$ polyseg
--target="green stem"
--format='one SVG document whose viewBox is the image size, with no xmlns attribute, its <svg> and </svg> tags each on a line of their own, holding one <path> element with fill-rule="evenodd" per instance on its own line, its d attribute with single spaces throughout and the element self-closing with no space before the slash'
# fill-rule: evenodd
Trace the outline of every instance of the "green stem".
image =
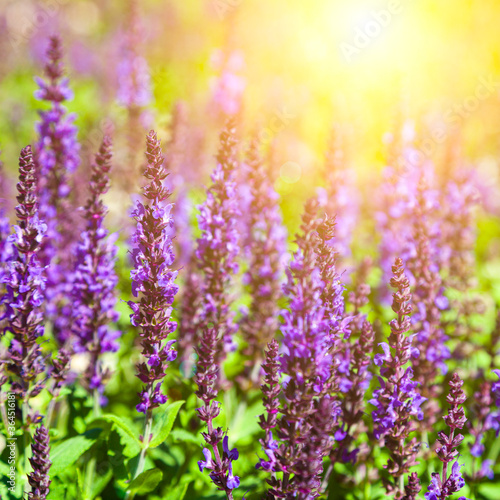
<svg viewBox="0 0 500 500">
<path fill-rule="evenodd" d="M 5 433 L 7 436 L 8 426 L 9 428 L 7 414 L 6 412 L 5 403 L 3 399 L 3 394 L 1 386 L 0 388 L 0 406 L 2 418 L 3 423 L 5 427 Z"/>
<path fill-rule="evenodd" d="M 91 458 L 86 469 L 85 488 L 85 498 L 88 500 L 92 500 L 92 486 L 94 482 L 95 473 L 96 467 L 96 458 L 94 454 Z M 100 397 L 98 390 L 94 388 L 93 395 L 93 417 L 96 418 L 101 414 L 100 401 L 99 403 Z"/>
<path fill-rule="evenodd" d="M 149 446 L 153 421 L 153 417 L 152 410 L 148 409 L 146 416 L 144 425 L 143 442 L 143 446 L 140 453 L 138 462 L 131 479 L 131 482 L 140 475 L 143 471 L 145 463 L 146 453 Z M 128 490 L 125 497 L 125 500 L 132 500 L 134 497 L 136 495 Z"/>
<path fill-rule="evenodd" d="M 29 396 L 29 391 L 28 391 L 23 401 L 22 406 L 22 414 L 23 436 L 24 462 L 24 471 L 25 481 L 23 490 L 26 496 L 29 492 L 29 483 L 27 480 L 27 475 L 29 472 L 30 467 L 29 456 L 29 444 L 30 439 L 28 426 L 27 419 L 29 411 L 29 406 L 28 402 Z"/>
<path fill-rule="evenodd" d="M 403 494 L 404 492 L 404 475 L 402 474 L 399 478 L 399 488 L 401 493 Z"/>
</svg>

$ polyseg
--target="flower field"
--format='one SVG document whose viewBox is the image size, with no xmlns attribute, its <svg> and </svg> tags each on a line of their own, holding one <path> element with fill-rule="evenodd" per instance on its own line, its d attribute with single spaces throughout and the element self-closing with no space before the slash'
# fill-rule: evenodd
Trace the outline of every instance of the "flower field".
<svg viewBox="0 0 500 500">
<path fill-rule="evenodd" d="M 137 0 L 2 0 L 0 16 L 0 499 L 59 500 L 327 499 L 332 500 L 499 500 L 500 494 L 500 65 L 497 37 L 500 6 L 493 2 L 328 1 Z"/>
</svg>

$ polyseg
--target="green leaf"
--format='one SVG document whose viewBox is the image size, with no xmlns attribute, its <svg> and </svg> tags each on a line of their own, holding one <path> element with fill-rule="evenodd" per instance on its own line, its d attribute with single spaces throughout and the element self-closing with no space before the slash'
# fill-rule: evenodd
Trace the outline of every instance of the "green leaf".
<svg viewBox="0 0 500 500">
<path fill-rule="evenodd" d="M 185 483 L 168 489 L 165 495 L 165 498 L 170 498 L 178 500 L 183 500 L 187 492 L 188 487 L 190 483 Z"/>
<path fill-rule="evenodd" d="M 100 420 L 111 423 L 113 428 L 117 431 L 125 448 L 123 454 L 128 457 L 132 457 L 138 454 L 143 445 L 139 440 L 135 431 L 121 418 L 115 415 L 107 414 L 99 417 L 99 418 L 90 423 L 94 424 Z"/>
<path fill-rule="evenodd" d="M 113 476 L 113 469 L 110 468 L 104 475 L 97 475 L 94 479 L 92 486 L 91 494 L 91 498 L 95 498 L 102 492 L 109 482 Z"/>
<path fill-rule="evenodd" d="M 51 475 L 55 475 L 59 474 L 75 463 L 81 455 L 87 451 L 95 442 L 101 433 L 101 429 L 92 429 L 84 434 L 73 437 L 66 440 L 54 447 L 51 451 L 51 457 L 52 464 L 50 469 Z"/>
<path fill-rule="evenodd" d="M 181 407 L 185 401 L 177 401 L 166 407 L 165 411 L 160 415 L 155 424 L 152 432 L 153 438 L 149 444 L 149 448 L 154 448 L 158 446 L 164 442 L 169 435 L 174 423 L 176 417 Z"/>
<path fill-rule="evenodd" d="M 192 434 L 184 429 L 175 429 L 171 431 L 171 434 L 172 438 L 179 441 L 192 443 L 196 445 L 201 445 L 202 443 L 202 438 Z"/>
<path fill-rule="evenodd" d="M 142 473 L 131 482 L 128 489 L 132 493 L 140 494 L 145 494 L 153 491 L 163 478 L 163 474 L 160 469 L 150 469 Z"/>
<path fill-rule="evenodd" d="M 493 500 L 497 500 L 499 498 L 500 492 L 500 484 L 491 484 L 487 483 L 485 484 L 479 485 L 478 489 L 479 491 L 485 498 Z"/>
</svg>

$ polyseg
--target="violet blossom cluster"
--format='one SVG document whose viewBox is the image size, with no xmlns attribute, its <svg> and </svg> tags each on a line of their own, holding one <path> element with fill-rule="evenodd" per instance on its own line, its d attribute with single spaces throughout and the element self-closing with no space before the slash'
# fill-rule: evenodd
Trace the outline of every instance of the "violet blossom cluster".
<svg viewBox="0 0 500 500">
<path fill-rule="evenodd" d="M 393 294 L 392 310 L 397 314 L 397 318 L 390 321 L 391 332 L 387 341 L 380 344 L 384 353 L 375 355 L 375 364 L 381 367 L 379 379 L 380 387 L 374 391 L 373 397 L 369 402 L 377 408 L 372 413 L 374 425 L 374 435 L 377 440 L 383 438 L 390 455 L 386 468 L 390 475 L 395 479 L 394 483 L 385 482 L 389 494 L 394 494 L 397 498 L 404 492 L 399 478 L 409 472 L 409 468 L 416 464 L 416 455 L 419 447 L 415 438 L 407 442 L 410 433 L 416 430 L 412 419 L 416 416 L 421 421 L 423 417 L 421 406 L 425 399 L 417 391 L 418 383 L 412 380 L 413 372 L 411 366 L 404 366 L 421 353 L 412 344 L 414 335 L 406 336 L 411 326 L 410 316 L 412 312 L 410 286 L 408 278 L 406 277 L 402 259 L 397 258 L 393 267 L 393 276 L 390 285 L 397 290 Z"/>
<path fill-rule="evenodd" d="M 233 500 L 232 490 L 240 485 L 240 478 L 234 475 L 232 462 L 238 459 L 239 455 L 236 447 L 229 451 L 228 438 L 221 427 L 214 427 L 213 421 L 220 413 L 220 405 L 215 399 L 217 395 L 217 380 L 220 368 L 216 361 L 217 344 L 220 340 L 214 328 L 207 328 L 203 333 L 200 343 L 196 350 L 198 357 L 197 368 L 195 379 L 198 389 L 195 394 L 203 401 L 203 406 L 197 409 L 200 420 L 206 424 L 207 428 L 206 432 L 201 432 L 208 447 L 203 448 L 204 460 L 197 461 L 201 473 L 205 468 L 210 471 L 209 476 L 217 488 L 225 492 L 228 499 Z M 219 445 L 222 440 L 223 450 L 221 455 Z"/>
<path fill-rule="evenodd" d="M 117 342 L 120 332 L 110 329 L 110 323 L 116 322 L 120 315 L 115 311 L 117 278 L 115 267 L 117 248 L 114 244 L 115 237 L 108 238 L 108 232 L 104 225 L 104 218 L 108 210 L 101 199 L 110 187 L 109 174 L 111 169 L 112 147 L 110 138 L 105 136 L 94 161 L 89 185 L 90 195 L 82 211 L 86 226 L 76 247 L 75 270 L 72 282 L 72 306 L 73 312 L 72 331 L 75 339 L 74 348 L 75 352 L 86 352 L 90 354 L 89 364 L 84 375 L 85 384 L 91 392 L 95 390 L 102 395 L 107 374 L 102 365 L 102 355 L 107 352 L 116 352 L 119 347 Z"/>
<path fill-rule="evenodd" d="M 243 278 L 251 297 L 251 302 L 248 310 L 240 322 L 240 328 L 246 343 L 244 353 L 253 366 L 258 366 L 262 349 L 274 336 L 278 329 L 279 323 L 278 319 L 279 309 L 278 302 L 282 294 L 281 282 L 286 258 L 286 234 L 278 204 L 278 196 L 272 185 L 264 162 L 258 151 L 259 145 L 258 140 L 253 140 L 247 156 L 248 176 L 248 181 L 251 191 L 251 200 L 248 209 L 250 226 L 248 244 L 245 250 L 249 258 L 249 267 Z"/>
<path fill-rule="evenodd" d="M 466 399 L 465 393 L 462 389 L 463 383 L 458 374 L 454 373 L 450 383 L 450 390 L 446 399 L 450 406 L 448 413 L 444 418 L 446 424 L 449 428 L 448 434 L 442 431 L 438 432 L 438 437 L 437 439 L 441 446 L 436 448 L 436 452 L 439 458 L 443 463 L 443 467 L 442 474 L 436 472 L 432 473 L 432 477 L 431 482 L 425 495 L 425 500 L 445 500 L 450 496 L 464 487 L 465 483 L 461 473 L 461 468 L 464 464 L 459 464 L 457 448 L 465 437 L 456 430 L 461 429 L 465 426 L 466 419 L 464 410 L 462 406 Z M 449 472 L 448 465 L 453 462 L 450 474 Z M 468 500 L 464 497 L 461 497 L 457 500 Z"/>
<path fill-rule="evenodd" d="M 45 68 L 46 81 L 40 78 L 36 79 L 39 88 L 35 93 L 35 97 L 50 104 L 50 109 L 39 112 L 41 120 L 36 126 L 39 137 L 35 150 L 36 161 L 39 166 L 39 182 L 38 189 L 40 204 L 40 217 L 47 223 L 47 236 L 43 242 L 40 257 L 42 264 L 47 267 L 46 305 L 48 317 L 53 321 L 55 335 L 61 343 L 67 342 L 70 331 L 71 308 L 67 302 L 71 287 L 68 277 L 71 273 L 71 251 L 78 234 L 78 226 L 70 216 L 73 211 L 69 199 L 71 191 L 69 176 L 75 172 L 79 164 L 79 145 L 76 139 L 77 129 L 73 123 L 76 117 L 73 113 L 68 115 L 63 103 L 74 96 L 68 86 L 69 80 L 63 77 L 62 52 L 61 39 L 54 35 L 50 40 Z"/>
<path fill-rule="evenodd" d="M 330 352 L 331 340 L 329 320 L 325 316 L 325 307 L 322 303 L 321 296 L 325 285 L 321 279 L 321 270 L 317 267 L 315 248 L 319 221 L 317 217 L 318 205 L 314 198 L 307 203 L 302 219 L 301 233 L 297 238 L 298 249 L 295 253 L 287 271 L 287 281 L 284 286 L 284 291 L 289 301 L 289 308 L 282 312 L 283 353 L 280 360 L 280 370 L 287 378 L 283 388 L 284 401 L 280 410 L 281 416 L 276 432 L 281 443 L 274 453 L 277 459 L 274 471 L 283 471 L 283 478 L 272 477 L 268 482 L 271 486 L 269 493 L 280 499 L 294 494 L 299 498 L 317 498 L 321 484 L 322 457 L 326 455 L 331 444 L 330 434 L 335 423 L 335 401 L 325 392 L 331 376 L 332 358 Z M 329 425 L 317 427 L 316 418 Z"/>
<path fill-rule="evenodd" d="M 227 351 L 234 349 L 235 345 L 232 336 L 236 328 L 227 297 L 228 287 L 231 283 L 231 275 L 237 272 L 238 266 L 236 259 L 239 252 L 239 236 L 235 225 L 238 213 L 234 174 L 237 165 L 235 130 L 233 122 L 229 122 L 220 135 L 220 147 L 216 158 L 217 164 L 212 176 L 212 185 L 208 190 L 206 201 L 200 206 L 199 225 L 202 233 L 195 254 L 203 277 L 201 282 L 199 314 L 195 334 L 199 339 L 196 351 L 198 355 L 196 381 L 198 388 L 196 393 L 205 405 L 197 409 L 201 421 L 206 423 L 207 431 L 203 433 L 205 441 L 214 452 L 215 461 L 209 448 L 204 448 L 205 462 L 200 462 L 200 470 L 207 468 L 212 471 L 210 476 L 215 485 L 226 493 L 228 498 L 232 498 L 232 490 L 239 485 L 239 477 L 233 476 L 232 462 L 238 458 L 237 450 L 227 450 L 227 438 L 220 427 L 214 428 L 213 421 L 219 414 L 220 408 L 216 398 L 220 382 L 222 362 Z M 219 444 L 223 440 L 223 455 L 220 454 Z"/>
<path fill-rule="evenodd" d="M 241 72 L 244 66 L 244 55 L 239 51 L 234 51 L 227 53 L 221 50 L 217 50 L 212 56 L 212 65 L 218 70 L 219 75 L 213 78 L 211 83 L 212 91 L 212 104 L 217 113 L 221 113 L 226 116 L 235 116 L 240 110 L 242 105 L 243 93 L 246 86 L 245 78 L 241 76 Z"/>
<path fill-rule="evenodd" d="M 413 223 L 414 233 L 413 239 L 415 246 L 412 257 L 408 263 L 415 281 L 413 299 L 416 309 L 412 319 L 412 326 L 420 353 L 412 362 L 415 378 L 421 386 L 421 393 L 428 401 L 425 406 L 425 421 L 428 429 L 432 429 L 440 410 L 434 401 L 439 394 L 439 385 L 436 381 L 436 377 L 440 374 L 446 374 L 447 370 L 446 362 L 451 355 L 446 343 L 448 338 L 443 331 L 442 311 L 448 309 L 448 300 L 444 294 L 444 287 L 439 272 L 438 253 L 436 249 L 436 227 L 430 215 L 438 209 L 437 192 L 429 189 L 424 179 L 421 178 L 417 188 L 414 209 L 414 219 Z"/>
<path fill-rule="evenodd" d="M 7 370 L 12 376 L 12 391 L 16 393 L 27 403 L 30 398 L 35 396 L 43 389 L 44 381 L 39 378 L 46 368 L 37 339 L 44 334 L 44 316 L 42 308 L 44 299 L 45 275 L 37 255 L 40 250 L 42 241 L 47 229 L 46 224 L 39 219 L 37 193 L 37 173 L 31 146 L 27 146 L 21 152 L 19 162 L 19 181 L 17 185 L 18 194 L 17 198 L 18 204 L 15 210 L 18 221 L 13 234 L 8 238 L 14 253 L 9 261 L 2 281 L 5 287 L 5 292 L 1 299 L 4 310 L 4 331 L 14 334 L 8 349 Z"/>
<path fill-rule="evenodd" d="M 264 378 L 264 382 L 261 386 L 262 398 L 263 403 L 266 413 L 259 416 L 259 424 L 265 433 L 264 439 L 260 439 L 262 450 L 267 454 L 267 459 L 260 458 L 255 468 L 262 468 L 267 471 L 277 471 L 277 459 L 275 453 L 278 449 L 278 444 L 273 437 L 273 429 L 277 424 L 278 413 L 280 408 L 279 396 L 281 391 L 281 387 L 279 373 L 280 364 L 279 357 L 279 344 L 274 338 L 268 343 L 265 355 L 265 359 L 262 365 L 262 369 L 265 374 Z"/>
<path fill-rule="evenodd" d="M 28 493 L 28 500 L 47 500 L 51 481 L 49 475 L 49 471 L 52 464 L 49 457 L 50 448 L 49 445 L 49 433 L 47 428 L 42 423 L 36 429 L 31 447 L 32 451 L 32 455 L 29 460 L 33 470 L 28 476 L 28 481 L 32 491 Z"/>
<path fill-rule="evenodd" d="M 474 473 L 471 478 L 476 481 L 486 476 L 490 479 L 493 479 L 492 460 L 482 458 L 486 450 L 484 441 L 487 433 L 491 430 L 495 428 L 495 423 L 499 427 L 496 421 L 496 412 L 492 410 L 494 402 L 494 396 L 493 383 L 485 379 L 479 386 L 479 390 L 475 392 L 471 409 L 472 416 L 468 421 L 468 429 L 470 433 L 474 438 L 474 442 L 470 448 L 470 452 L 472 456 L 479 460 L 479 469 L 474 469 Z"/>
<path fill-rule="evenodd" d="M 213 324 L 222 342 L 217 348 L 216 361 L 220 364 L 228 351 L 234 350 L 235 345 L 232 337 L 237 328 L 234 322 L 233 313 L 229 310 L 228 289 L 232 281 L 232 275 L 238 271 L 237 257 L 239 253 L 239 236 L 237 228 L 238 204 L 234 179 L 234 174 L 237 167 L 235 127 L 233 122 L 229 122 L 220 134 L 220 147 L 216 157 L 217 165 L 211 177 L 213 183 L 208 190 L 206 201 L 199 207 L 200 211 L 198 220 L 201 235 L 198 239 L 195 253 L 199 268 L 202 272 L 200 315 L 198 326 L 198 335 L 202 334 L 209 324 Z"/>
<path fill-rule="evenodd" d="M 346 162 L 345 147 L 342 143 L 340 130 L 337 126 L 332 134 L 326 156 L 325 165 L 326 189 L 318 189 L 318 198 L 320 203 L 325 209 L 328 214 L 335 218 L 336 222 L 335 231 L 335 247 L 339 257 L 343 259 L 350 257 L 352 240 L 358 219 L 360 202 L 353 171 Z"/>
<path fill-rule="evenodd" d="M 138 378 L 146 385 L 140 394 L 140 402 L 136 407 L 139 412 L 149 415 L 153 409 L 167 402 L 167 396 L 161 393 L 161 385 L 169 362 L 175 360 L 177 352 L 172 347 L 175 341 L 166 339 L 176 328 L 176 323 L 171 320 L 172 306 L 178 287 L 175 283 L 177 271 L 171 269 L 175 259 L 169 228 L 172 223 L 170 212 L 173 206 L 165 201 L 171 196 L 164 184 L 167 173 L 163 165 L 164 161 L 159 141 L 155 132 L 150 130 L 147 140 L 146 158 L 148 162 L 143 175 L 150 183 L 143 188 L 143 196 L 147 202 L 137 201 L 132 215 L 137 224 L 133 239 L 132 259 L 134 267 L 131 273 L 133 297 L 140 297 L 139 301 L 128 301 L 133 312 L 130 317 L 133 325 L 140 328 L 142 354 L 146 360 L 138 365 Z"/>
</svg>

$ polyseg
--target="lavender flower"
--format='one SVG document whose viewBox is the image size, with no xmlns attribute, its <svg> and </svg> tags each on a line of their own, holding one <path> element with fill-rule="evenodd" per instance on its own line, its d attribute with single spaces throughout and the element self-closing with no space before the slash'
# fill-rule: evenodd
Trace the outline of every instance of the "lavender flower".
<svg viewBox="0 0 500 500">
<path fill-rule="evenodd" d="M 47 224 L 47 236 L 42 245 L 40 259 L 43 265 L 47 267 L 47 285 L 46 290 L 47 314 L 54 324 L 54 332 L 57 339 L 62 343 L 69 339 L 71 310 L 67 300 L 71 287 L 68 278 L 70 274 L 72 249 L 77 238 L 78 226 L 70 216 L 73 211 L 69 203 L 70 189 L 69 175 L 75 172 L 79 163 L 79 146 L 76 140 L 77 129 L 73 124 L 76 115 L 68 115 L 62 103 L 72 97 L 67 78 L 63 78 L 62 53 L 61 40 L 55 35 L 50 40 L 47 56 L 48 61 L 45 67 L 46 81 L 36 78 L 40 90 L 35 92 L 35 97 L 50 104 L 49 110 L 39 112 L 41 120 L 37 125 L 39 140 L 36 147 L 36 161 L 39 166 L 39 184 L 38 189 L 40 204 L 40 216 Z"/>
<path fill-rule="evenodd" d="M 326 212 L 336 220 L 335 237 L 335 248 L 340 258 L 345 259 L 351 255 L 351 245 L 353 234 L 357 224 L 360 201 L 356 188 L 353 173 L 346 161 L 345 154 L 345 148 L 343 144 L 339 128 L 337 126 L 332 132 L 326 156 L 325 171 L 327 188 L 318 190 L 319 203 L 325 207 Z"/>
<path fill-rule="evenodd" d="M 412 312 L 410 288 L 408 279 L 405 274 L 402 260 L 397 258 L 393 267 L 393 277 L 390 285 L 397 290 L 393 295 L 392 309 L 397 315 L 397 319 L 393 319 L 390 323 L 391 331 L 387 343 L 380 343 L 384 353 L 375 355 L 375 365 L 381 366 L 379 379 L 380 388 L 374 391 L 373 398 L 369 402 L 377 408 L 371 413 L 375 425 L 374 434 L 376 439 L 384 438 L 385 444 L 389 451 L 390 457 L 386 467 L 388 471 L 395 480 L 393 484 L 387 483 L 386 487 L 389 494 L 403 495 L 403 476 L 416 462 L 416 454 L 419 448 L 414 437 L 408 444 L 406 441 L 410 433 L 415 430 L 412 417 L 417 416 L 420 420 L 424 417 L 420 407 L 425 399 L 415 390 L 418 384 L 412 380 L 413 374 L 411 367 L 404 368 L 411 358 L 418 355 L 418 350 L 412 347 L 412 336 L 403 335 L 410 329 L 410 320 L 409 316 Z"/>
<path fill-rule="evenodd" d="M 284 389 L 284 402 L 281 411 L 282 415 L 277 430 L 277 434 L 282 443 L 276 453 L 278 465 L 276 469 L 284 472 L 282 479 L 273 478 L 269 481 L 271 485 L 270 494 L 280 498 L 289 495 L 297 495 L 297 498 L 316 498 L 319 492 L 322 469 L 322 458 L 327 452 L 331 429 L 335 422 L 335 408 L 332 400 L 325 396 L 323 404 L 317 396 L 323 394 L 331 375 L 332 358 L 329 352 L 330 344 L 330 323 L 325 317 L 325 309 L 320 298 L 325 284 L 321 280 L 321 273 L 316 264 L 316 245 L 318 224 L 317 213 L 318 206 L 316 200 L 312 200 L 307 203 L 302 220 L 302 234 L 297 237 L 298 248 L 287 272 L 287 282 L 284 286 L 284 291 L 289 300 L 289 309 L 282 312 L 284 322 L 281 328 L 283 335 L 283 354 L 281 358 L 281 371 L 289 378 Z M 316 417 L 323 422 L 326 417 L 330 423 L 327 427 L 316 428 L 314 424 Z M 311 466 L 303 467 L 309 460 Z"/>
<path fill-rule="evenodd" d="M 255 368 L 260 365 L 262 347 L 270 341 L 278 329 L 278 302 L 282 294 L 281 281 L 282 270 L 286 256 L 286 231 L 283 226 L 278 204 L 278 196 L 272 186 L 263 161 L 258 150 L 258 141 L 254 139 L 251 144 L 247 156 L 247 162 L 249 170 L 248 180 L 251 190 L 251 202 L 249 208 L 250 229 L 248 246 L 246 250 L 250 259 L 249 268 L 244 277 L 244 282 L 247 286 L 252 300 L 248 311 L 243 317 L 240 324 L 240 328 L 247 344 L 244 353 Z"/>
<path fill-rule="evenodd" d="M 345 289 L 336 270 L 337 259 L 338 255 L 336 248 L 333 243 L 335 234 L 336 220 L 326 215 L 317 228 L 316 246 L 315 250 L 317 257 L 318 266 L 324 286 L 321 295 L 321 301 L 325 310 L 325 318 L 330 324 L 330 341 L 331 351 L 336 350 L 336 344 L 341 337 L 348 339 L 350 335 L 349 325 L 351 318 L 345 316 L 345 303 L 343 295 Z"/>
<path fill-rule="evenodd" d="M 138 180 L 139 173 L 136 167 L 139 154 L 141 150 L 142 135 L 150 124 L 151 120 L 146 108 L 152 101 L 152 90 L 149 65 L 142 54 L 143 42 L 145 33 L 140 20 L 139 3 L 135 0 L 129 0 L 127 7 L 127 17 L 124 33 L 120 33 L 120 39 L 118 43 L 121 51 L 117 55 L 116 80 L 118 84 L 116 97 L 119 104 L 126 108 L 127 114 L 126 134 L 127 138 L 127 160 L 123 167 L 122 188 L 126 191 L 130 190 L 130 185 L 134 185 L 134 181 Z"/>
<path fill-rule="evenodd" d="M 202 449 L 206 460 L 197 462 L 201 473 L 205 467 L 210 470 L 210 477 L 219 490 L 224 490 L 228 499 L 233 499 L 232 490 L 239 486 L 239 477 L 233 475 L 232 462 L 238 459 L 238 452 L 236 448 L 229 451 L 227 434 L 225 437 L 221 427 L 214 428 L 213 421 L 220 413 L 219 403 L 215 399 L 217 395 L 217 380 L 219 368 L 216 362 L 217 345 L 220 341 L 214 328 L 207 328 L 203 333 L 200 344 L 197 349 L 198 359 L 195 380 L 198 387 L 196 394 L 205 404 L 197 410 L 199 417 L 207 426 L 207 431 L 202 433 L 206 443 L 213 451 L 214 460 L 212 456 L 212 451 L 208 448 Z M 223 455 L 220 455 L 219 444 L 223 440 Z"/>
<path fill-rule="evenodd" d="M 232 336 L 236 329 L 226 293 L 231 283 L 231 276 L 237 272 L 238 266 L 236 259 L 239 252 L 238 241 L 238 232 L 236 226 L 236 218 L 238 214 L 237 201 L 233 179 L 235 170 L 237 166 L 236 153 L 236 144 L 234 124 L 230 121 L 220 135 L 221 144 L 217 157 L 217 165 L 212 175 L 212 186 L 208 189 L 207 200 L 200 206 L 199 225 L 202 234 L 197 243 L 196 256 L 199 267 L 204 276 L 201 286 L 201 293 L 202 299 L 200 307 L 201 312 L 198 325 L 198 331 L 203 333 L 209 323 L 213 324 L 223 342 L 217 347 L 216 362 L 220 365 L 225 357 L 225 353 L 234 349 L 235 345 Z"/>
<path fill-rule="evenodd" d="M 491 419 L 491 426 L 496 432 L 496 436 L 498 437 L 500 433 L 500 381 L 496 381 L 498 382 L 493 383 L 492 387 L 493 399 L 496 406 L 497 410 L 493 412 L 490 417 Z M 500 370 L 493 370 L 494 373 L 500 378 Z"/>
<path fill-rule="evenodd" d="M 481 382 L 480 389 L 474 395 L 474 402 L 472 408 L 476 418 L 474 423 L 469 422 L 469 429 L 470 433 L 475 439 L 470 451 L 474 457 L 481 457 L 485 450 L 483 442 L 485 433 L 491 428 L 492 420 L 491 407 L 493 403 L 493 398 L 492 383 L 488 381 Z"/>
<path fill-rule="evenodd" d="M 5 309 L 4 318 L 6 322 L 5 331 L 11 332 L 14 336 L 9 347 L 9 358 L 7 362 L 7 368 L 14 377 L 12 390 L 22 397 L 27 405 L 30 398 L 37 395 L 43 389 L 43 381 L 39 380 L 39 376 L 44 370 L 44 362 L 36 339 L 44 334 L 42 305 L 45 282 L 42 268 L 37 257 L 47 227 L 38 217 L 36 189 L 36 170 L 31 148 L 29 145 L 21 151 L 19 162 L 19 181 L 17 185 L 18 194 L 17 199 L 19 204 L 15 209 L 19 224 L 14 227 L 14 233 L 8 238 L 14 249 L 14 254 L 9 262 L 3 281 L 5 288 L 5 295 L 1 298 Z"/>
<path fill-rule="evenodd" d="M 31 491 L 28 495 L 28 500 L 46 500 L 49 493 L 49 488 L 51 481 L 48 474 L 51 464 L 49 457 L 49 434 L 47 429 L 42 423 L 35 431 L 33 442 L 31 446 L 32 450 L 32 456 L 29 460 L 34 471 L 28 475 L 28 480 L 31 487 Z"/>
<path fill-rule="evenodd" d="M 265 360 L 261 366 L 265 374 L 264 383 L 261 387 L 263 398 L 263 404 L 266 410 L 266 414 L 259 417 L 259 425 L 265 432 L 265 438 L 260 440 L 262 448 L 269 460 L 260 459 L 255 468 L 263 468 L 264 470 L 276 472 L 277 468 L 275 452 L 278 448 L 278 444 L 273 438 L 272 430 L 277 424 L 277 415 L 280 406 L 279 399 L 281 388 L 279 380 L 279 363 L 278 354 L 279 346 L 276 340 L 272 339 L 268 344 L 268 348 L 265 354 Z"/>
<path fill-rule="evenodd" d="M 462 389 L 463 382 L 455 372 L 449 384 L 451 388 L 447 400 L 450 405 L 449 413 L 444 418 L 445 422 L 449 428 L 448 436 L 445 432 L 439 431 L 437 440 L 442 446 L 435 449 L 439 458 L 443 463 L 443 467 L 442 476 L 438 473 L 432 473 L 431 483 L 425 496 L 425 500 L 444 500 L 454 493 L 459 491 L 465 484 L 460 471 L 462 466 L 456 459 L 459 453 L 456 449 L 465 437 L 459 433 L 455 434 L 456 429 L 462 429 L 466 421 L 465 413 L 462 406 L 466 399 L 466 397 Z M 450 475 L 448 475 L 448 464 L 454 461 Z M 464 496 L 458 500 L 466 500 Z"/>
<path fill-rule="evenodd" d="M 236 165 L 234 127 L 230 122 L 220 135 L 221 144 L 217 159 L 217 165 L 212 177 L 213 185 L 209 188 L 206 201 L 200 208 L 199 224 L 202 234 L 198 241 L 196 256 L 204 277 L 201 286 L 200 314 L 198 320 L 196 333 L 201 337 L 197 349 L 198 357 L 196 381 L 198 387 L 197 396 L 204 402 L 204 406 L 198 409 L 199 418 L 207 424 L 207 432 L 202 433 L 206 442 L 213 450 L 215 461 L 206 461 L 207 465 L 200 466 L 200 471 L 205 467 L 212 470 L 210 477 L 218 488 L 224 490 L 228 498 L 232 498 L 232 491 L 240 482 L 232 473 L 232 461 L 237 459 L 237 453 L 232 455 L 224 451 L 221 458 L 218 446 L 224 433 L 221 428 L 213 429 L 213 420 L 218 415 L 220 410 L 216 399 L 220 375 L 219 371 L 226 351 L 234 348 L 232 338 L 235 328 L 225 293 L 231 281 L 231 274 L 236 272 L 238 268 L 235 259 L 238 253 L 238 233 L 236 229 L 236 217 L 238 213 L 233 178 Z M 205 458 L 212 453 L 205 447 Z"/>
<path fill-rule="evenodd" d="M 421 387 L 421 394 L 430 402 L 425 406 L 426 414 L 425 422 L 427 429 L 431 429 L 435 422 L 439 411 L 439 406 L 434 403 L 440 392 L 439 385 L 435 381 L 439 373 L 445 374 L 447 370 L 446 361 L 450 356 L 449 350 L 445 343 L 447 339 L 442 327 L 441 312 L 448 308 L 448 301 L 444 295 L 444 289 L 439 272 L 438 252 L 436 248 L 436 237 L 431 215 L 438 207 L 436 193 L 428 189 L 425 181 L 421 178 L 417 190 L 414 211 L 414 238 L 415 246 L 414 257 L 409 261 L 408 266 L 412 271 L 415 282 L 414 302 L 417 310 L 412 319 L 413 327 L 421 355 L 416 357 L 412 362 L 415 376 Z"/>
<path fill-rule="evenodd" d="M 341 375 L 339 385 L 339 389 L 342 394 L 341 403 L 340 428 L 336 434 L 337 446 L 330 455 L 331 462 L 356 463 L 358 448 L 350 449 L 359 430 L 364 412 L 364 396 L 370 383 L 371 375 L 368 370 L 374 345 L 374 332 L 371 324 L 365 318 L 359 330 L 359 336 L 351 349 L 348 345 L 338 354 L 344 356 L 345 362 L 339 362 L 337 370 Z"/>
<path fill-rule="evenodd" d="M 212 55 L 212 63 L 220 73 L 218 77 L 212 80 L 212 96 L 213 106 L 217 112 L 227 116 L 231 116 L 235 115 L 240 111 L 242 102 L 242 97 L 246 84 L 245 79 L 239 74 L 244 66 L 244 61 L 243 54 L 237 51 L 227 54 L 219 50 Z"/>
<path fill-rule="evenodd" d="M 146 155 L 148 162 L 144 175 L 151 182 L 143 189 L 143 196 L 149 203 L 138 201 L 132 214 L 137 224 L 133 239 L 134 247 L 132 253 L 134 268 L 131 273 L 132 283 L 132 292 L 135 297 L 142 296 L 138 302 L 130 301 L 128 305 L 132 308 L 131 321 L 134 326 L 140 327 L 142 354 L 147 361 L 138 365 L 138 377 L 146 386 L 140 394 L 141 401 L 136 407 L 139 412 L 150 415 L 152 410 L 167 401 L 167 397 L 160 393 L 161 381 L 165 375 L 167 363 L 176 359 L 176 352 L 172 347 L 174 340 L 166 340 L 169 334 L 175 330 L 177 324 L 171 320 L 172 304 L 178 289 L 174 282 L 178 272 L 171 270 L 174 258 L 171 238 L 168 234 L 168 228 L 172 224 L 170 213 L 172 206 L 165 203 L 170 195 L 163 182 L 168 175 L 163 166 L 164 158 L 161 153 L 160 142 L 153 130 L 147 137 L 147 146 Z"/>
<path fill-rule="evenodd" d="M 90 185 L 90 196 L 86 204 L 82 209 L 82 215 L 86 222 L 86 226 L 76 249 L 76 268 L 73 281 L 72 302 L 74 317 L 72 324 L 72 331 L 75 337 L 75 352 L 89 352 L 90 362 L 84 376 L 85 383 L 88 389 L 102 395 L 104 388 L 103 378 L 107 375 L 102 368 L 101 357 L 104 352 L 116 352 L 118 348 L 117 339 L 120 333 L 110 330 L 109 324 L 118 320 L 119 316 L 115 309 L 116 300 L 115 291 L 118 279 L 114 270 L 117 248 L 113 243 L 113 239 L 107 238 L 108 233 L 103 223 L 107 210 L 101 198 L 109 190 L 109 174 L 111 167 L 111 139 L 105 137 L 93 164 Z"/>
<path fill-rule="evenodd" d="M 405 487 L 405 493 L 401 500 L 417 500 L 417 496 L 421 489 L 420 481 L 417 473 L 415 472 L 408 475 L 408 483 Z"/>
</svg>

